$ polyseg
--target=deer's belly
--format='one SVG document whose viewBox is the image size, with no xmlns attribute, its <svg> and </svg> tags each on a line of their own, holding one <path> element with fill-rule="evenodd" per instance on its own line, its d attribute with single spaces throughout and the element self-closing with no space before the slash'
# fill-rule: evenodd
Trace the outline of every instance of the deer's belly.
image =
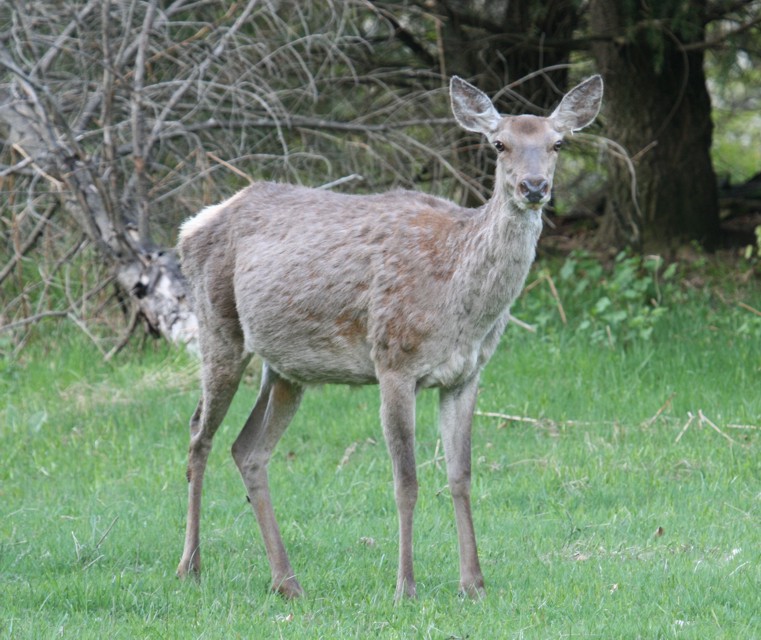
<svg viewBox="0 0 761 640">
<path fill-rule="evenodd" d="M 375 366 L 370 356 L 370 350 L 367 344 L 348 344 L 340 338 L 327 337 L 317 346 L 313 336 L 305 337 L 295 335 L 284 341 L 269 341 L 259 344 L 255 338 L 247 340 L 246 350 L 258 355 L 283 377 L 303 385 L 332 384 L 346 384 L 355 385 L 372 384 L 377 382 Z"/>
<path fill-rule="evenodd" d="M 377 383 L 378 371 L 391 369 L 404 373 L 415 379 L 419 388 L 440 387 L 455 387 L 471 379 L 490 359 L 496 348 L 509 316 L 507 312 L 485 332 L 477 336 L 460 333 L 458 337 L 450 341 L 442 335 L 426 341 L 415 349 L 407 350 L 402 343 L 379 344 L 372 345 L 368 337 L 360 332 L 326 333 L 303 330 L 298 321 L 281 324 L 275 329 L 271 324 L 266 331 L 259 327 L 243 327 L 247 351 L 258 354 L 277 372 L 292 381 L 307 385 L 328 383 L 361 385 Z"/>
<path fill-rule="evenodd" d="M 454 387 L 470 379 L 480 368 L 480 348 L 473 348 L 453 351 L 445 361 L 433 367 L 420 379 L 419 384 L 422 388 L 437 387 Z"/>
</svg>

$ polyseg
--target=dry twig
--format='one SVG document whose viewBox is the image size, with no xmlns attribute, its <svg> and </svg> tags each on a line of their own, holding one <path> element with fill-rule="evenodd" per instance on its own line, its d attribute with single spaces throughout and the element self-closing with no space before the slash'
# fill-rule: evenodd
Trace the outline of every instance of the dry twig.
<svg viewBox="0 0 761 640">
<path fill-rule="evenodd" d="M 688 419 L 687 421 L 675 439 L 675 443 L 678 443 L 686 432 L 694 420 L 695 416 L 692 412 L 688 412 Z"/>
<path fill-rule="evenodd" d="M 761 316 L 761 311 L 760 311 L 749 305 L 741 301 L 737 303 L 740 307 L 758 316 Z"/>
<path fill-rule="evenodd" d="M 723 432 L 715 423 L 705 416 L 701 409 L 698 413 L 701 423 L 707 424 L 715 431 L 729 442 L 732 444 L 738 445 L 739 443 L 728 435 Z"/>
<path fill-rule="evenodd" d="M 650 427 L 671 404 L 671 402 L 675 396 L 677 392 L 672 392 L 671 394 L 651 418 L 642 423 L 642 427 Z"/>
</svg>

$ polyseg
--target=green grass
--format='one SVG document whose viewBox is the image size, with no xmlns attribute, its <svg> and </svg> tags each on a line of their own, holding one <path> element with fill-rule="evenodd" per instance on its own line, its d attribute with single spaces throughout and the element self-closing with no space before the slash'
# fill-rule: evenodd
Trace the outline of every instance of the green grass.
<svg viewBox="0 0 761 640">
<path fill-rule="evenodd" d="M 645 334 L 629 331 L 643 311 L 629 305 L 626 317 L 610 316 L 610 331 L 595 331 L 594 303 L 604 294 L 618 307 L 615 290 L 596 280 L 582 293 L 562 281 L 558 265 L 551 266 L 569 324 L 560 323 L 549 288 L 537 286 L 516 305 L 516 316 L 539 325 L 535 335 L 512 325 L 483 377 L 478 410 L 521 418 L 475 417 L 473 507 L 489 597 L 477 603 L 457 597 L 456 535 L 436 428 L 437 396 L 430 391 L 419 396 L 417 453 L 421 488 L 416 517 L 415 555 L 419 600 L 395 607 L 396 519 L 389 463 L 379 426 L 377 388 L 326 387 L 311 390 L 270 465 L 272 489 L 285 541 L 307 597 L 292 604 L 268 593 L 269 572 L 257 527 L 228 450 L 256 395 L 255 372 L 242 388 L 215 441 L 207 475 L 202 526 L 204 573 L 201 582 L 179 582 L 173 575 L 182 547 L 186 493 L 187 422 L 197 400 L 197 365 L 190 357 L 161 346 L 127 353 L 108 365 L 76 330 L 63 326 L 34 341 L 15 362 L 0 362 L 0 633 L 6 638 L 568 638 L 761 638 L 761 430 L 761 413 L 761 320 L 735 302 L 761 309 L 761 294 L 754 280 L 738 289 L 722 283 L 690 288 L 674 282 L 660 301 L 663 310 Z"/>
</svg>

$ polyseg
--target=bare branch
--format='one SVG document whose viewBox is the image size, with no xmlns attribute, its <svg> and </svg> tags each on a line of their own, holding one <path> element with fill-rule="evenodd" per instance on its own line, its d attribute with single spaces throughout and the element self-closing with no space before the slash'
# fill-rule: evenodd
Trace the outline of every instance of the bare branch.
<svg viewBox="0 0 761 640">
<path fill-rule="evenodd" d="M 45 75 L 55 59 L 59 54 L 63 48 L 64 44 L 74 31 L 98 5 L 101 0 L 89 0 L 85 6 L 77 12 L 75 16 L 61 32 L 54 43 L 49 47 L 47 51 L 34 66 L 31 71 L 31 75 L 36 77 Z"/>
<path fill-rule="evenodd" d="M 139 35 L 132 94 L 131 120 L 133 141 L 133 160 L 135 173 L 137 221 L 139 242 L 143 246 L 149 246 L 151 242 L 148 209 L 148 203 L 146 197 L 147 185 L 145 161 L 143 101 L 143 96 L 145 72 L 145 60 L 149 34 L 152 27 L 156 8 L 156 0 L 150 0 Z"/>
<path fill-rule="evenodd" d="M 4 281 L 13 270 L 18 263 L 34 246 L 42 234 L 51 217 L 57 208 L 57 204 L 52 204 L 46 210 L 28 236 L 24 243 L 0 272 L 0 285 Z"/>
<path fill-rule="evenodd" d="M 71 311 L 65 310 L 62 311 L 46 311 L 0 326 L 0 332 L 11 331 L 26 326 L 30 324 L 34 324 L 44 319 L 68 317 Z"/>
<path fill-rule="evenodd" d="M 682 45 L 682 47 L 685 52 L 698 50 L 715 48 L 725 46 L 728 41 L 736 38 L 740 35 L 749 31 L 761 23 L 761 14 L 752 16 L 746 21 L 742 23 L 735 28 L 723 31 L 712 37 L 700 42 L 696 42 Z"/>
</svg>

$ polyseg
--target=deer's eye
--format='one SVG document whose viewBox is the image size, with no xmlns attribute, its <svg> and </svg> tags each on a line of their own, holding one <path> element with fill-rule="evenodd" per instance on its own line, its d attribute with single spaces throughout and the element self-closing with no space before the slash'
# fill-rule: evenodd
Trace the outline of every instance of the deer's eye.
<svg viewBox="0 0 761 640">
<path fill-rule="evenodd" d="M 560 150 L 563 146 L 563 140 L 558 140 L 558 141 L 554 143 L 553 148 L 556 152 Z"/>
<path fill-rule="evenodd" d="M 495 145 L 494 146 L 498 152 L 502 152 L 505 151 L 506 147 L 505 146 L 501 141 L 497 140 L 493 143 Z"/>
</svg>

